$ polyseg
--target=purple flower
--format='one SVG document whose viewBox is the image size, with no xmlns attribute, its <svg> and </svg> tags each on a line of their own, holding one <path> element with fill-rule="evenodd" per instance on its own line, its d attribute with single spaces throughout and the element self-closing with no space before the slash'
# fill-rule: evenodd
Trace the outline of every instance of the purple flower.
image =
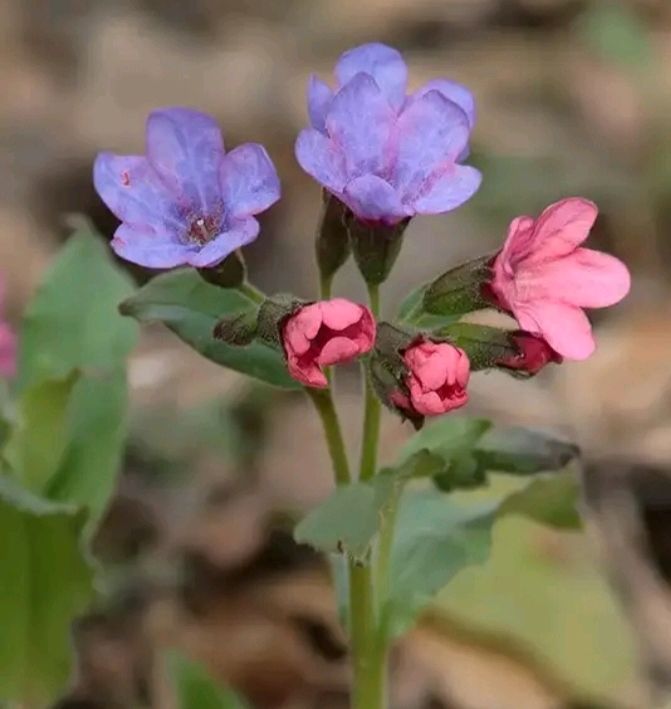
<svg viewBox="0 0 671 709">
<path fill-rule="evenodd" d="M 433 80 L 411 95 L 406 95 L 407 67 L 399 52 L 385 45 L 375 43 L 361 46 L 344 53 L 336 65 L 335 73 L 338 83 L 335 91 L 316 77 L 312 76 L 308 89 L 308 109 L 312 127 L 301 131 L 296 144 L 296 156 L 302 168 L 342 201 L 363 221 L 394 224 L 415 214 L 433 214 L 451 211 L 466 201 L 477 191 L 482 177 L 476 169 L 458 163 L 467 157 L 469 136 L 475 122 L 474 96 L 463 86 L 445 79 Z"/>
<path fill-rule="evenodd" d="M 146 156 L 120 156 L 106 152 L 98 154 L 94 166 L 94 185 L 101 198 L 122 223 L 117 229 L 111 244 L 116 253 L 123 258 L 149 268 L 169 268 L 185 264 L 200 268 L 215 266 L 235 250 L 255 240 L 259 232 L 259 222 L 253 217 L 269 207 L 280 198 L 279 178 L 266 150 L 259 144 L 244 144 L 226 153 L 219 127 L 210 116 L 189 108 L 166 108 L 153 111 L 148 118 L 146 128 Z"/>
</svg>

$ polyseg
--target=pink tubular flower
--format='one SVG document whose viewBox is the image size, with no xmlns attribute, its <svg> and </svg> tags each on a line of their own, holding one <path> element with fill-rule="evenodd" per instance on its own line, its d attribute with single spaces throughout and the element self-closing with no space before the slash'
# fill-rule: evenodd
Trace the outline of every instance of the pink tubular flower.
<svg viewBox="0 0 671 709">
<path fill-rule="evenodd" d="M 376 326 L 372 314 L 368 308 L 341 298 L 305 305 L 288 318 L 282 328 L 282 339 L 290 376 L 307 386 L 318 388 L 327 388 L 328 382 L 323 367 L 349 361 L 370 351 L 375 341 Z"/>
<path fill-rule="evenodd" d="M 395 392 L 391 397 L 392 402 L 399 408 L 423 416 L 438 416 L 467 404 L 468 396 L 466 389 L 470 374 L 470 363 L 465 351 L 445 342 L 438 343 L 425 340 L 411 345 L 402 355 L 408 371 L 406 385 L 409 392 L 409 399 L 402 392 Z"/>
<path fill-rule="evenodd" d="M 497 362 L 497 366 L 512 370 L 532 376 L 536 374 L 548 364 L 552 362 L 559 364 L 563 361 L 563 357 L 555 352 L 542 337 L 523 331 L 516 331 L 510 335 L 510 339 L 517 346 L 519 353 L 505 358 Z"/>
<path fill-rule="evenodd" d="M 590 324 L 582 308 L 606 307 L 615 304 L 626 296 L 630 287 L 630 276 L 626 266 L 615 257 L 579 246 L 586 240 L 598 214 L 597 206 L 586 199 L 575 197 L 562 200 L 547 207 L 537 220 L 527 216 L 518 217 L 511 223 L 505 245 L 492 262 L 493 278 L 490 285 L 491 294 L 499 307 L 512 313 L 523 330 L 541 336 L 555 352 L 568 359 L 583 360 L 593 353 L 595 346 Z"/>
</svg>

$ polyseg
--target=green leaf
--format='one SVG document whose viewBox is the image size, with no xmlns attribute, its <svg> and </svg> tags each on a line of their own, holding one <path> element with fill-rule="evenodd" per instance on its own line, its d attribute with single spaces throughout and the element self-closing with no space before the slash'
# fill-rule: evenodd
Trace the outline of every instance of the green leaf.
<svg viewBox="0 0 671 709">
<path fill-rule="evenodd" d="M 481 465 L 490 471 L 501 471 L 514 474 L 529 475 L 543 471 L 560 470 L 580 454 L 579 448 L 575 445 L 543 432 L 519 427 L 504 429 L 495 429 L 487 432 L 477 444 L 476 455 Z"/>
<path fill-rule="evenodd" d="M 506 498 L 499 508 L 499 516 L 510 514 L 522 515 L 542 523 L 559 528 L 578 528 L 582 525 L 578 510 L 578 505 L 580 497 L 580 489 L 578 481 L 573 474 L 562 474 L 542 477 L 534 479 L 529 485 Z"/>
<path fill-rule="evenodd" d="M 0 647 L 0 699 L 14 700 L 26 706 L 45 706 L 56 698 L 68 681 L 71 671 L 71 649 L 70 628 L 72 618 L 85 610 L 93 595 L 92 571 L 82 551 L 79 540 L 86 514 L 72 507 L 50 503 L 23 490 L 7 478 L 0 477 L 0 626 L 3 632 Z"/>
<path fill-rule="evenodd" d="M 91 376 L 78 381 L 72 392 L 68 410 L 67 444 L 59 466 L 49 480 L 43 492 L 51 500 L 78 504 L 86 507 L 89 513 L 86 528 L 87 536 L 93 533 L 116 486 L 117 476 L 121 466 L 128 426 L 128 395 L 125 370 L 121 368 L 98 376 Z"/>
<path fill-rule="evenodd" d="M 447 459 L 465 451 L 471 450 L 480 439 L 491 427 L 492 423 L 485 419 L 454 416 L 447 416 L 436 419 L 418 432 L 403 446 L 398 460 L 401 465 L 407 462 L 409 458 L 423 449 Z"/>
<path fill-rule="evenodd" d="M 497 504 L 489 502 L 467 506 L 457 505 L 450 497 L 430 488 L 430 490 L 409 492 L 403 497 L 399 511 L 392 555 L 388 597 L 383 610 L 386 632 L 391 636 L 399 636 L 413 623 L 417 615 L 446 584 L 464 567 L 485 561 L 489 548 L 489 532 Z"/>
<path fill-rule="evenodd" d="M 134 346 L 137 338 L 137 325 L 119 316 L 117 309 L 118 303 L 132 292 L 131 281 L 115 265 L 106 245 L 92 233 L 82 229 L 67 241 L 27 310 L 21 328 L 18 374 L 19 389 L 23 390 L 47 380 L 64 379 L 74 370 L 104 370 L 117 368 Z"/>
<path fill-rule="evenodd" d="M 167 654 L 167 668 L 169 676 L 173 681 L 177 698 L 177 709 L 245 709 L 248 705 L 244 702 L 233 692 L 218 685 L 201 665 L 189 660 L 178 652 L 174 651 Z"/>
<path fill-rule="evenodd" d="M 24 487 L 38 494 L 42 493 L 50 477 L 59 466 L 67 444 L 67 408 L 71 391 L 78 378 L 77 373 L 72 373 L 66 379 L 44 381 L 25 390 L 18 403 L 17 421 L 11 432 L 4 451 L 4 456 L 17 478 Z"/>
<path fill-rule="evenodd" d="M 118 314 L 118 302 L 133 291 L 131 282 L 115 263 L 106 245 L 90 230 L 82 227 L 64 246 L 28 308 L 22 327 L 19 370 L 19 394 L 31 415 L 20 435 L 24 452 L 20 460 L 16 453 L 17 442 L 11 441 L 9 451 L 20 479 L 29 481 L 30 488 L 56 501 L 79 504 L 88 509 L 87 533 L 92 532 L 115 486 L 126 433 L 127 388 L 125 374 L 125 360 L 137 338 L 138 325 Z M 67 379 L 75 370 L 79 375 L 78 381 Z"/>
<path fill-rule="evenodd" d="M 354 483 L 339 488 L 324 502 L 309 513 L 294 529 L 294 538 L 299 543 L 308 544 L 319 551 L 330 553 L 346 551 L 358 558 L 363 558 L 377 530 L 378 522 L 379 501 L 372 486 L 364 483 Z"/>
<path fill-rule="evenodd" d="M 611 704 L 637 704 L 624 699 L 634 683 L 637 661 L 631 630 L 607 581 L 602 575 L 583 534 L 556 531 L 519 517 L 506 516 L 495 523 L 493 530 L 493 542 L 490 559 L 483 565 L 466 569 L 442 591 L 431 608 L 431 619 L 438 621 L 444 618 L 449 626 L 466 631 L 473 642 L 479 637 L 486 644 L 496 643 L 497 648 L 519 657 L 532 657 L 534 671 L 568 690 L 568 694 L 586 701 Z"/>
<path fill-rule="evenodd" d="M 289 376 L 280 352 L 258 342 L 242 347 L 228 345 L 214 338 L 212 334 L 214 326 L 223 317 L 242 313 L 245 309 L 257 307 L 237 290 L 218 288 L 205 282 L 195 270 L 180 269 L 159 276 L 153 279 L 122 304 L 122 312 L 144 322 L 161 321 L 184 341 L 205 357 L 221 365 L 279 387 L 297 389 L 301 386 Z"/>
</svg>

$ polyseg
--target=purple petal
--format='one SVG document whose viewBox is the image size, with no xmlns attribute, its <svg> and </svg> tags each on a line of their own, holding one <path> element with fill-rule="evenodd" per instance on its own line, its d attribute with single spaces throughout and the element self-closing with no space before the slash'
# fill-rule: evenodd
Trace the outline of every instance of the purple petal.
<svg viewBox="0 0 671 709">
<path fill-rule="evenodd" d="M 197 268 L 216 266 L 235 250 L 255 240 L 259 232 L 259 223 L 254 217 L 248 217 L 243 219 L 235 220 L 228 229 L 206 245 L 197 252 L 190 255 L 188 263 Z"/>
<path fill-rule="evenodd" d="M 307 95 L 309 117 L 312 127 L 323 133 L 325 132 L 325 120 L 327 112 L 333 97 L 333 92 L 329 86 L 313 74 L 309 81 Z"/>
<path fill-rule="evenodd" d="M 475 100 L 471 91 L 465 86 L 457 82 L 446 79 L 435 79 L 430 81 L 414 93 L 408 102 L 413 102 L 426 95 L 429 91 L 436 90 L 446 98 L 459 106 L 467 116 L 469 125 L 472 130 L 476 121 L 476 113 Z"/>
<path fill-rule="evenodd" d="M 397 156 L 392 183 L 398 188 L 404 201 L 413 201 L 425 188 L 425 183 L 435 175 L 444 172 L 450 163 L 454 163 L 467 144 L 469 136 L 469 128 L 467 116 L 456 104 L 448 100 L 437 91 L 432 90 L 416 101 L 412 102 L 400 116 L 396 126 Z"/>
<path fill-rule="evenodd" d="M 298 136 L 295 147 L 295 154 L 298 162 L 302 168 L 322 185 L 335 193 L 340 193 L 346 182 L 345 158 L 330 139 L 314 129 L 305 129 Z"/>
<path fill-rule="evenodd" d="M 109 153 L 99 153 L 94 163 L 93 176 L 95 189 L 108 207 L 120 220 L 136 226 L 149 227 L 158 232 L 181 233 L 185 227 L 176 199 L 167 186 L 163 183 L 144 157 L 138 156 L 119 156 Z"/>
<path fill-rule="evenodd" d="M 249 143 L 239 146 L 227 154 L 222 161 L 220 174 L 221 192 L 226 211 L 234 217 L 244 217 L 260 213 L 276 202 L 280 197 L 280 181 L 274 166 L 264 147 L 258 144 Z"/>
<path fill-rule="evenodd" d="M 413 207 L 417 213 L 426 214 L 437 214 L 450 211 L 458 207 L 472 197 L 478 189 L 482 180 L 482 174 L 473 167 L 454 164 L 451 165 L 429 185 L 427 190 L 414 200 Z"/>
<path fill-rule="evenodd" d="M 381 221 L 390 224 L 395 224 L 407 216 L 410 216 L 410 212 L 402 203 L 397 193 L 391 185 L 380 177 L 369 174 L 354 179 L 345 187 L 343 199 L 357 216 L 364 220 Z"/>
<path fill-rule="evenodd" d="M 383 172 L 391 160 L 389 145 L 391 130 L 396 116 L 374 80 L 367 74 L 358 74 L 337 93 L 332 102 L 326 118 L 326 126 L 328 134 L 345 156 L 348 176 L 352 178 L 366 174 Z"/>
<path fill-rule="evenodd" d="M 405 102 L 407 79 L 407 66 L 400 53 L 396 50 L 386 45 L 379 43 L 371 43 L 357 47 L 346 52 L 340 57 L 335 70 L 336 76 L 341 86 L 346 84 L 359 73 L 369 74 L 376 82 L 389 103 L 397 112 Z"/>
<path fill-rule="evenodd" d="M 126 260 L 150 268 L 170 268 L 188 263 L 189 255 L 192 248 L 155 232 L 146 227 L 131 226 L 127 224 L 121 224 L 117 229 L 111 242 L 111 246 L 117 255 Z"/>
<path fill-rule="evenodd" d="M 175 193 L 185 195 L 192 206 L 207 214 L 213 214 L 220 206 L 221 199 L 218 175 L 224 152 L 223 139 L 218 125 L 210 116 L 188 108 L 167 108 L 152 112 L 147 121 L 147 158 L 162 179 Z"/>
</svg>

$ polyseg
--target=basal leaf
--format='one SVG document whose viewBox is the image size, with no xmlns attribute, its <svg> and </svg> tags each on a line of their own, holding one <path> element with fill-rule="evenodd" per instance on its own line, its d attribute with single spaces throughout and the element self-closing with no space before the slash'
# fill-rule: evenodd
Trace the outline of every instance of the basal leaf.
<svg viewBox="0 0 671 709">
<path fill-rule="evenodd" d="M 0 626 L 2 630 L 0 641 L 0 699 L 13 700 L 24 706 L 47 706 L 62 691 L 70 676 L 72 651 L 70 629 L 73 618 L 85 610 L 93 595 L 92 571 L 82 551 L 80 536 L 86 514 L 70 506 L 50 503 L 23 490 L 7 478 L 0 478 Z"/>
<path fill-rule="evenodd" d="M 107 246 L 92 233 L 82 229 L 68 240 L 46 275 L 33 300 L 28 307 L 21 328 L 18 380 L 20 391 L 46 380 L 63 379 L 74 370 L 103 370 L 117 368 L 125 359 L 137 340 L 137 325 L 117 314 L 118 303 L 132 292 L 132 285 L 129 279 L 114 263 Z"/>
<path fill-rule="evenodd" d="M 141 322 L 162 322 L 202 355 L 218 364 L 277 386 L 292 389 L 301 388 L 288 374 L 281 353 L 259 342 L 242 347 L 228 345 L 213 337 L 213 328 L 222 317 L 240 313 L 255 306 L 237 290 L 219 288 L 205 282 L 194 269 L 180 269 L 159 276 L 153 279 L 122 304 L 122 312 L 135 318 Z"/>
</svg>

